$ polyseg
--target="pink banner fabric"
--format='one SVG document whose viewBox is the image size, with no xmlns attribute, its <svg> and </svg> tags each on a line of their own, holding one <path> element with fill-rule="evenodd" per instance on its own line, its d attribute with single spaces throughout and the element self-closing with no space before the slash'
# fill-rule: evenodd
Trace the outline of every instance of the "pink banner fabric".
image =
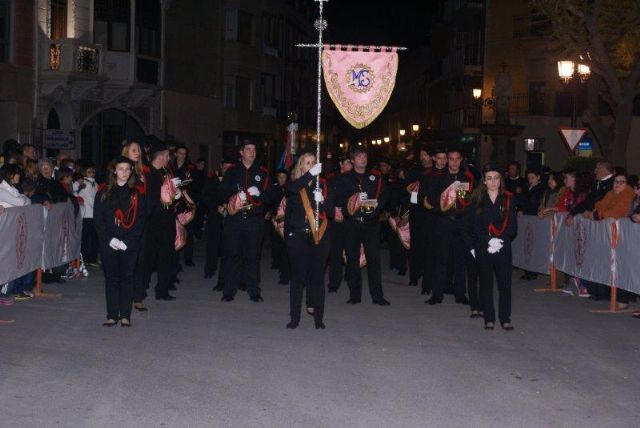
<svg viewBox="0 0 640 428">
<path fill-rule="evenodd" d="M 395 51 L 385 52 L 350 50 L 344 51 L 340 49 L 334 50 L 324 49 L 322 57 L 323 73 L 326 86 L 329 94 L 334 103 L 345 119 L 354 127 L 358 129 L 366 127 L 383 111 L 389 100 L 394 88 L 398 65 L 398 56 Z"/>
</svg>

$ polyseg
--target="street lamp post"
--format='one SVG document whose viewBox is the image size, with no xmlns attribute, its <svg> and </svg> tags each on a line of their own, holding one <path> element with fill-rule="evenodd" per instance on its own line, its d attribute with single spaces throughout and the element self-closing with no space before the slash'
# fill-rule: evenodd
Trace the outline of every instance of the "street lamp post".
<svg viewBox="0 0 640 428">
<path fill-rule="evenodd" d="M 571 128 L 574 129 L 577 127 L 577 110 L 576 101 L 579 85 L 587 81 L 590 75 L 590 69 L 587 65 L 578 63 L 570 60 L 562 60 L 558 62 L 558 75 L 566 85 L 570 85 L 571 93 L 572 110 L 571 123 Z"/>
</svg>

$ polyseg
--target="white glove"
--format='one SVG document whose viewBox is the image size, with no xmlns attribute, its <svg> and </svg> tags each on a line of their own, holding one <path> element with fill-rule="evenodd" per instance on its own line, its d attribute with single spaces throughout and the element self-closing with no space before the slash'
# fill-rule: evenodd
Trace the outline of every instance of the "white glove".
<svg viewBox="0 0 640 428">
<path fill-rule="evenodd" d="M 258 188 L 255 186 L 251 186 L 253 187 L 248 188 L 247 192 L 252 196 L 258 197 L 259 195 L 260 197 L 260 192 Z"/>
<path fill-rule="evenodd" d="M 361 192 L 360 191 L 359 196 L 360 201 L 363 201 L 368 199 L 368 194 L 365 192 Z"/>
<path fill-rule="evenodd" d="M 115 238 L 111 238 L 113 239 L 109 242 L 109 246 L 114 250 L 119 250 L 119 248 L 118 244 L 119 240 Z"/>
<path fill-rule="evenodd" d="M 177 200 L 181 198 L 182 197 L 182 193 L 180 189 L 176 189 L 175 201 L 176 200 Z"/>
<path fill-rule="evenodd" d="M 120 250 L 124 251 L 128 248 L 124 242 L 113 237 L 109 244 L 109 246 L 113 249 L 117 251 Z"/>
<path fill-rule="evenodd" d="M 314 198 L 315 202 L 320 203 L 324 202 L 324 198 L 321 190 L 320 189 L 316 189 L 315 191 L 314 189 Z"/>
<path fill-rule="evenodd" d="M 240 191 L 238 194 L 239 199 L 244 203 L 246 203 L 247 199 L 246 193 L 244 191 Z"/>
<path fill-rule="evenodd" d="M 503 242 L 505 242 L 501 239 L 495 238 L 491 238 L 489 241 L 488 245 L 489 245 L 487 250 L 490 254 L 494 254 L 499 252 L 503 246 Z"/>
<path fill-rule="evenodd" d="M 474 259 L 476 258 L 475 253 L 475 249 L 471 249 L 470 252 Z"/>
<path fill-rule="evenodd" d="M 171 180 L 176 188 L 180 187 L 182 183 L 182 181 L 179 177 L 175 177 L 171 179 Z"/>
<path fill-rule="evenodd" d="M 312 176 L 318 176 L 322 171 L 322 163 L 317 163 L 308 171 L 310 172 Z"/>
<path fill-rule="evenodd" d="M 417 204 L 418 202 L 418 192 L 411 192 L 410 201 L 411 204 Z"/>
</svg>

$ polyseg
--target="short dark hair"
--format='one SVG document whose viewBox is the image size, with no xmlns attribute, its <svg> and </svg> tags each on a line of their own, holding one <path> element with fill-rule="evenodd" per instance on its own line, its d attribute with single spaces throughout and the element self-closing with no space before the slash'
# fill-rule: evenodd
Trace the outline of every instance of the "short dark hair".
<svg viewBox="0 0 640 428">
<path fill-rule="evenodd" d="M 21 170 L 19 166 L 16 164 L 4 164 L 0 169 L 0 178 L 1 178 L 11 184 L 11 178 L 17 174 L 21 174 Z"/>
<path fill-rule="evenodd" d="M 350 156 L 351 159 L 355 158 L 356 155 L 360 153 L 367 154 L 367 151 L 365 147 L 360 145 L 356 145 L 351 151 Z"/>
</svg>

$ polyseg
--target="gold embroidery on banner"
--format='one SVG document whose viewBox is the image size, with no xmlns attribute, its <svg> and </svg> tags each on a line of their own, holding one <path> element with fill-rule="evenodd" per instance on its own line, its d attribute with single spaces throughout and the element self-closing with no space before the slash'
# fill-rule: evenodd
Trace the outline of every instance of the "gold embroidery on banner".
<svg viewBox="0 0 640 428">
<path fill-rule="evenodd" d="M 381 77 L 382 83 L 377 94 L 370 103 L 363 105 L 356 104 L 348 100 L 342 91 L 338 75 L 332 69 L 331 59 L 329 55 L 323 55 L 323 63 L 325 70 L 324 76 L 329 95 L 336 106 L 345 119 L 353 126 L 358 129 L 364 128 L 376 118 L 386 106 L 388 102 L 395 85 L 395 71 L 397 71 L 397 54 L 393 54 L 383 70 L 385 70 Z"/>
<path fill-rule="evenodd" d="M 349 68 L 346 73 L 346 82 L 349 88 L 355 92 L 360 93 L 365 93 L 373 89 L 375 78 L 375 72 L 369 65 L 358 63 Z"/>
</svg>

